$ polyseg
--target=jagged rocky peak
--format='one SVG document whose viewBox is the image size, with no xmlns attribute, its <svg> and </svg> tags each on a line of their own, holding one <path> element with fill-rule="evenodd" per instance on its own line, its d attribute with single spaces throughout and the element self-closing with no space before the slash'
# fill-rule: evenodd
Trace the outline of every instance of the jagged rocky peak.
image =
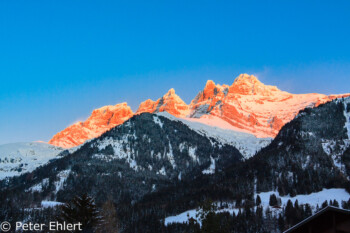
<svg viewBox="0 0 350 233">
<path fill-rule="evenodd" d="M 229 86 L 224 84 L 225 85 L 215 84 L 216 83 L 211 80 L 208 80 L 203 91 L 203 94 L 204 98 L 212 98 L 217 95 L 225 92 L 225 89 L 227 93 L 227 91 Z"/>
<path fill-rule="evenodd" d="M 150 112 L 150 113 L 155 111 L 156 107 L 156 102 L 158 101 L 154 101 L 150 99 L 145 100 L 147 101 L 142 102 L 139 106 L 137 111 L 136 114 L 138 114 L 146 112 Z"/>
<path fill-rule="evenodd" d="M 156 101 L 148 100 L 145 101 L 141 103 L 137 111 L 137 115 L 138 114 L 145 112 L 154 113 L 163 112 L 165 111 L 177 117 L 184 117 L 188 114 L 189 110 L 189 108 L 187 104 L 176 94 L 174 89 L 172 87 L 164 96 Z"/>
<path fill-rule="evenodd" d="M 163 96 L 169 96 L 170 98 L 171 95 L 175 95 L 175 90 L 176 89 L 173 88 L 169 89 L 169 91 Z"/>
<path fill-rule="evenodd" d="M 285 92 L 283 92 L 280 90 L 275 86 L 266 85 L 259 81 L 259 80 L 256 76 L 252 75 L 244 74 L 242 74 L 238 76 L 230 87 L 229 91 L 230 93 L 246 95 L 260 95 L 264 96 L 279 95 L 289 95 L 289 93 Z"/>
<path fill-rule="evenodd" d="M 94 124 L 98 123 L 102 125 L 115 124 L 117 125 L 120 124 L 131 117 L 133 114 L 133 112 L 126 102 L 114 105 L 110 105 L 102 107 L 93 111 L 92 114 L 85 123 L 86 124 Z"/>
<path fill-rule="evenodd" d="M 172 87 L 161 99 L 162 104 L 164 105 L 170 103 L 168 102 L 173 102 L 179 104 L 186 105 L 186 103 L 176 94 L 174 89 Z"/>
<path fill-rule="evenodd" d="M 114 127 L 121 124 L 128 119 L 133 116 L 133 112 L 126 102 L 118 104 L 105 106 L 94 110 L 90 116 L 86 121 L 82 122 L 80 121 L 68 127 L 62 131 L 53 136 L 53 138 L 48 142 L 53 145 L 68 148 L 74 147 L 79 145 L 83 143 L 87 140 L 101 135 L 101 134 Z"/>
<path fill-rule="evenodd" d="M 241 74 L 234 80 L 231 86 L 227 85 L 220 85 L 211 80 L 207 81 L 203 90 L 201 90 L 188 106 L 176 93 L 173 87 L 162 97 L 155 101 L 148 99 L 140 104 L 136 114 L 145 112 L 152 113 L 167 112 L 174 116 L 182 118 L 195 118 L 203 123 L 227 129 L 249 133 L 253 134 L 258 137 L 275 137 L 283 125 L 293 119 L 298 113 L 298 112 L 306 107 L 313 107 L 334 99 L 350 95 L 350 94 L 334 95 L 329 96 L 321 94 L 293 94 L 279 90 L 276 86 L 265 85 L 255 75 Z M 107 106 L 94 110 L 91 116 L 84 122 L 77 122 L 56 135 L 48 142 L 54 145 L 68 148 L 82 144 L 87 140 L 98 136 L 102 133 L 111 128 L 122 123 L 134 115 L 129 106 L 125 102 L 114 106 Z M 211 119 L 208 124 L 209 117 Z"/>
<path fill-rule="evenodd" d="M 190 108 L 190 117 L 199 117 L 210 112 L 211 109 L 217 104 L 227 95 L 229 86 L 224 84 L 224 85 L 215 84 L 212 80 L 208 80 L 203 90 L 199 92 L 195 98 L 191 101 Z"/>
<path fill-rule="evenodd" d="M 218 117 L 225 121 L 238 131 L 251 133 L 258 137 L 275 137 L 283 125 L 293 119 L 298 113 L 298 112 L 306 107 L 313 107 L 336 98 L 347 96 L 348 95 L 333 95 L 329 96 L 321 94 L 293 94 L 280 90 L 275 86 L 266 85 L 260 81 L 255 75 L 241 74 L 234 81 L 231 86 L 223 85 L 217 85 L 212 80 L 208 80 L 202 92 L 201 90 L 190 105 L 190 117 L 197 118 L 204 118 L 208 115 Z"/>
<path fill-rule="evenodd" d="M 216 86 L 215 82 L 211 81 L 213 80 L 208 80 L 204 88 L 203 92 L 204 96 L 208 97 L 212 97 L 214 94 Z"/>
<path fill-rule="evenodd" d="M 234 81 L 234 83 L 248 83 L 246 82 L 255 83 L 261 83 L 256 76 L 252 75 L 251 75 L 244 73 L 245 74 L 240 74 Z"/>
</svg>

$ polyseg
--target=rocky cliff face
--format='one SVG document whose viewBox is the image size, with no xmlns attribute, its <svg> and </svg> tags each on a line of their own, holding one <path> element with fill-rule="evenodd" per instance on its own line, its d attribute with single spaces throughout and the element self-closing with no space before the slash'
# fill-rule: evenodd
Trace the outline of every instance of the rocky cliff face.
<svg viewBox="0 0 350 233">
<path fill-rule="evenodd" d="M 137 115 L 144 112 L 155 113 L 163 112 L 167 112 L 177 117 L 184 117 L 188 115 L 189 113 L 189 106 L 177 95 L 176 94 L 174 89 L 172 88 L 161 98 L 156 101 L 148 100 L 145 101 L 141 103 L 137 111 Z"/>
<path fill-rule="evenodd" d="M 236 78 L 231 86 L 225 85 L 217 85 L 212 81 L 208 81 L 203 91 L 199 93 L 190 104 L 190 113 L 189 117 L 194 118 L 206 118 L 206 115 L 212 115 L 221 118 L 240 131 L 248 132 L 260 137 L 275 137 L 283 125 L 290 121 L 297 115 L 299 111 L 307 107 L 314 107 L 336 98 L 342 97 L 348 95 L 333 95 L 329 96 L 315 93 L 309 94 L 292 94 L 280 90 L 274 86 L 265 85 L 259 81 L 256 77 L 252 75 L 243 74 Z"/>
<path fill-rule="evenodd" d="M 231 86 L 215 84 L 212 80 L 207 81 L 206 85 L 188 105 L 176 94 L 174 89 L 170 89 L 164 96 L 155 101 L 149 99 L 141 103 L 136 114 L 147 112 L 152 113 L 167 112 L 176 117 L 183 118 L 221 128 L 253 134 L 257 137 L 263 138 L 270 137 L 274 138 L 278 133 L 282 126 L 293 119 L 297 115 L 299 111 L 307 107 L 315 107 L 323 103 L 328 102 L 336 98 L 344 97 L 350 95 L 326 95 L 313 93 L 311 94 L 293 94 L 280 90 L 276 87 L 263 84 L 254 75 L 242 74 L 235 79 Z M 77 146 L 89 139 L 95 138 L 110 129 L 122 123 L 134 115 L 130 108 L 125 102 L 114 106 L 107 106 L 94 110 L 91 116 L 84 122 L 78 122 L 72 125 L 55 135 L 48 143 L 67 148 Z"/>
<path fill-rule="evenodd" d="M 134 115 L 130 107 L 126 103 L 122 103 L 114 106 L 105 106 L 101 108 L 94 110 L 91 115 L 86 121 L 82 122 L 78 122 L 68 127 L 62 131 L 56 134 L 49 142 L 50 144 L 66 148 L 74 147 L 79 145 L 83 143 L 87 140 L 100 136 L 101 134 L 114 127 L 121 124 L 128 119 Z"/>
<path fill-rule="evenodd" d="M 134 114 L 129 106 L 125 102 L 114 106 L 107 106 L 94 110 L 89 118 L 84 122 L 78 122 L 68 127 L 55 135 L 49 142 L 50 144 L 66 148 L 74 147 L 82 144 L 87 140 L 100 136 L 101 134 L 114 127 L 121 124 L 133 116 Z M 177 117 L 184 117 L 189 114 L 189 106 L 176 94 L 174 89 L 170 89 L 163 97 L 155 101 L 149 99 L 141 103 L 136 113 L 136 114 L 140 114 L 144 112 L 152 113 L 167 112 Z"/>
</svg>

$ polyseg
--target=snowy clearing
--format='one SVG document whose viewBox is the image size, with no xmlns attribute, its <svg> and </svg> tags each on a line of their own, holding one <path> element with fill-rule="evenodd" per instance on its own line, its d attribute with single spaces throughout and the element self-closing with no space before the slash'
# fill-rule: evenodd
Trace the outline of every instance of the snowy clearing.
<svg viewBox="0 0 350 233">
<path fill-rule="evenodd" d="M 341 205 L 342 201 L 348 201 L 350 197 L 350 194 L 345 191 L 345 189 L 335 188 L 331 189 L 323 189 L 322 191 L 309 194 L 310 195 L 298 195 L 294 197 L 286 196 L 279 196 L 278 192 L 274 191 L 259 193 L 255 195 L 255 199 L 258 194 L 261 199 L 261 204 L 264 210 L 268 207 L 271 208 L 272 214 L 278 214 L 282 209 L 274 209 L 269 206 L 269 200 L 271 194 L 276 194 L 277 198 L 281 198 L 282 207 L 286 206 L 288 200 L 292 200 L 293 205 L 296 200 L 298 200 L 299 205 L 306 204 L 310 204 L 313 212 L 315 212 L 317 205 L 321 206 L 324 201 L 335 200 Z M 200 222 L 196 215 L 199 211 L 192 209 L 175 216 L 170 216 L 166 218 L 164 224 L 166 225 L 174 223 L 187 223 L 189 217 L 196 219 L 200 224 Z M 236 215 L 239 211 L 239 208 L 235 208 L 234 203 L 225 203 L 230 208 L 225 208 L 217 210 L 217 213 L 222 212 L 228 212 L 232 215 L 233 211 Z"/>
<path fill-rule="evenodd" d="M 53 201 L 42 201 L 41 203 L 41 207 L 44 208 L 50 208 L 62 205 L 64 205 L 64 203 Z"/>
<path fill-rule="evenodd" d="M 260 196 L 262 203 L 263 206 L 266 207 L 269 205 L 269 199 L 271 194 L 275 194 L 277 197 L 281 198 L 282 204 L 282 206 L 286 205 L 289 199 L 290 200 L 294 203 L 296 199 L 297 201 L 298 199 L 299 204 L 310 204 L 314 212 L 314 210 L 317 205 L 321 206 L 324 201 L 327 200 L 327 201 L 336 199 L 341 206 L 341 201 L 348 201 L 350 197 L 350 196 L 349 192 L 348 194 L 345 189 L 337 188 L 333 188 L 331 189 L 323 189 L 322 191 L 309 194 L 310 195 L 298 195 L 294 197 L 286 196 L 279 196 L 278 192 L 275 191 L 259 193 L 258 195 Z M 255 199 L 257 195 L 256 193 L 255 197 Z"/>
</svg>

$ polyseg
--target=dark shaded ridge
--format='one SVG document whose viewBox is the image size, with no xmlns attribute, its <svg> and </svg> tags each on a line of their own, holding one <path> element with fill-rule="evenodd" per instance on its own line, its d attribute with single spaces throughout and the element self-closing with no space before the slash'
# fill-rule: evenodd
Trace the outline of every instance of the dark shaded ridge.
<svg viewBox="0 0 350 233">
<path fill-rule="evenodd" d="M 42 199 L 66 202 L 75 196 L 86 192 L 95 198 L 97 203 L 103 203 L 107 197 L 111 197 L 115 203 L 133 203 L 154 190 L 164 188 L 172 184 L 178 183 L 179 173 L 182 180 L 191 180 L 202 175 L 202 171 L 210 166 L 211 157 L 217 159 L 216 169 L 218 173 L 230 164 L 241 161 L 242 156 L 236 148 L 226 145 L 221 145 L 214 139 L 210 139 L 190 129 L 183 122 L 173 121 L 163 117 L 146 113 L 133 117 L 122 125 L 111 129 L 100 137 L 87 142 L 76 151 L 61 158 L 55 160 L 44 166 L 38 168 L 32 172 L 0 182 L 0 186 L 5 196 L 21 206 L 39 206 Z M 122 151 L 131 151 L 131 157 L 137 163 L 138 169 L 132 169 L 126 159 L 113 159 L 114 150 L 111 144 L 99 149 L 101 142 L 108 139 L 117 140 L 126 140 L 125 144 L 122 144 Z M 66 179 L 64 188 L 56 193 L 54 184 L 60 180 L 56 175 L 65 170 L 71 170 L 70 174 Z M 45 179 L 49 180 L 40 192 L 29 192 L 29 188 L 39 183 Z M 195 148 L 197 160 L 193 161 L 189 153 L 190 147 Z M 172 152 L 175 164 L 171 164 L 165 154 Z M 163 167 L 166 171 L 166 176 L 158 173 Z M 162 121 L 162 125 L 155 123 L 155 117 Z M 102 159 L 95 156 L 99 155 Z"/>
</svg>

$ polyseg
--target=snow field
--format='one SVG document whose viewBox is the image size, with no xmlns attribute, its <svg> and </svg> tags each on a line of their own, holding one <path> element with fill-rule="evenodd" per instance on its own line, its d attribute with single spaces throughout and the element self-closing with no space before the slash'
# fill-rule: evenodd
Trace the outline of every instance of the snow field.
<svg viewBox="0 0 350 233">
<path fill-rule="evenodd" d="M 348 201 L 350 198 L 350 194 L 345 191 L 345 189 L 335 188 L 330 189 L 323 189 L 322 191 L 313 193 L 306 195 L 296 195 L 295 197 L 285 196 L 279 196 L 278 192 L 274 191 L 266 192 L 255 194 L 255 199 L 259 195 L 261 199 L 261 205 L 265 211 L 269 207 L 273 214 L 278 214 L 283 210 L 273 208 L 269 206 L 269 200 L 271 194 L 275 194 L 277 198 L 281 198 L 282 207 L 286 207 L 288 200 L 292 201 L 293 205 L 296 200 L 298 200 L 299 205 L 309 204 L 311 207 L 313 212 L 315 212 L 317 204 L 320 208 L 324 201 L 335 200 L 341 205 L 342 201 Z M 179 214 L 175 216 L 170 216 L 165 219 L 164 224 L 167 225 L 174 223 L 187 223 L 189 217 L 195 219 L 200 223 L 199 219 L 195 215 L 199 212 L 195 209 L 192 209 Z M 234 203 L 227 203 L 228 207 L 229 208 L 225 208 L 217 210 L 217 213 L 222 212 L 229 212 L 232 216 L 233 212 L 238 215 L 239 208 L 235 208 Z"/>
</svg>

